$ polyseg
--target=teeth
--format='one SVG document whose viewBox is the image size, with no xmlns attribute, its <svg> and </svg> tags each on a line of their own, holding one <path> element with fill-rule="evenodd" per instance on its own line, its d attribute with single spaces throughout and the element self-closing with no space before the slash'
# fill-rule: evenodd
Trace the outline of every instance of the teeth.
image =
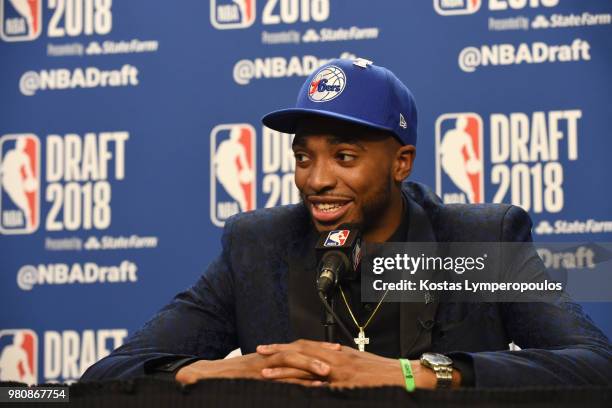
<svg viewBox="0 0 612 408">
<path fill-rule="evenodd" d="M 335 210 L 343 206 L 341 205 L 343 204 L 331 203 L 319 203 L 315 204 L 316 208 L 321 211 L 328 212 Z"/>
</svg>

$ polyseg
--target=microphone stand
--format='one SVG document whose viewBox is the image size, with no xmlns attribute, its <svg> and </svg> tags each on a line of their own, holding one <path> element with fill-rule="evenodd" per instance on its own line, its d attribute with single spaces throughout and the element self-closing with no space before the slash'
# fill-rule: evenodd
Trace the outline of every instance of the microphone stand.
<svg viewBox="0 0 612 408">
<path fill-rule="evenodd" d="M 328 301 L 326 296 L 322 291 L 318 291 L 319 297 L 325 309 L 324 320 L 323 324 L 325 331 L 326 341 L 331 342 L 335 342 L 335 336 L 336 324 L 340 327 L 342 333 L 345 335 L 349 342 L 354 343 L 354 338 L 346 327 L 334 312 L 333 308 L 335 305 L 335 300 L 333 296 L 330 296 L 332 305 Z"/>
<path fill-rule="evenodd" d="M 336 324 L 334 316 L 334 313 L 330 313 L 330 311 L 326 308 L 324 308 L 324 320 L 323 325 L 325 329 L 325 341 L 332 343 L 336 342 L 335 341 L 336 335 Z M 330 307 L 332 312 L 335 310 L 335 305 L 336 301 L 333 295 L 331 295 L 326 299 Z"/>
</svg>

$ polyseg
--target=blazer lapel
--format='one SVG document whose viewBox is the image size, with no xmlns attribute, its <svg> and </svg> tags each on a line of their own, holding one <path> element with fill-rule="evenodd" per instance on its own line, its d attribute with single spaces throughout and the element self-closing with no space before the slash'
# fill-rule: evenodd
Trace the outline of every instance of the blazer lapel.
<svg viewBox="0 0 612 408">
<path fill-rule="evenodd" d="M 400 352 L 402 357 L 414 358 L 419 356 L 424 352 L 431 350 L 431 332 L 434 325 L 436 312 L 438 305 L 438 298 L 433 296 L 423 300 L 423 303 L 416 303 L 400 302 Z M 426 213 L 423 208 L 406 194 L 405 195 L 406 201 L 408 206 L 409 226 L 406 242 L 436 242 L 435 234 Z"/>
</svg>

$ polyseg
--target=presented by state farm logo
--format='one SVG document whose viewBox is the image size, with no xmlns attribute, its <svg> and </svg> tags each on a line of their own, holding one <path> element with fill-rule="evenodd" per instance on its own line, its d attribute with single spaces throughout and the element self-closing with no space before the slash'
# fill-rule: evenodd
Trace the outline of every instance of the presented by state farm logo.
<svg viewBox="0 0 612 408">
<path fill-rule="evenodd" d="M 379 37 L 380 30 L 377 26 L 363 27 L 349 25 L 342 27 L 327 27 L 313 26 L 313 23 L 323 23 L 330 20 L 331 0 L 210 0 L 210 23 L 217 30 L 242 29 L 248 29 L 258 23 L 267 30 L 262 31 L 260 36 L 262 44 L 272 45 L 348 41 L 374 40 Z M 282 31 L 272 30 L 279 27 Z M 256 10 L 258 5 L 261 11 Z M 305 28 L 301 29 L 306 22 Z"/>
<path fill-rule="evenodd" d="M 44 48 L 48 57 L 66 57 L 71 56 L 127 54 L 157 52 L 159 47 L 159 41 L 150 39 L 146 40 L 139 38 L 116 39 L 112 40 L 104 38 L 113 30 L 114 17 L 112 8 L 115 2 L 111 0 L 47 0 L 0 0 L 0 39 L 7 42 L 19 42 L 39 40 L 61 40 L 57 42 L 48 42 Z M 120 11 L 120 18 L 130 17 L 131 12 Z M 72 38 L 70 42 L 60 41 L 66 38 Z M 93 37 L 92 41 L 87 39 Z"/>
<path fill-rule="evenodd" d="M 311 101 L 316 102 L 326 102 L 334 99 L 340 95 L 345 89 L 347 80 L 345 74 L 341 68 L 332 65 L 321 69 L 315 76 L 311 82 L 308 91 L 308 96 Z"/>
<path fill-rule="evenodd" d="M 438 14 L 444 16 L 451 16 L 471 15 L 483 9 L 491 12 L 487 20 L 488 31 L 507 31 L 516 30 L 520 31 L 564 28 L 569 27 L 586 27 L 612 24 L 612 14 L 607 10 L 603 12 L 592 12 L 584 10 L 578 11 L 573 7 L 575 12 L 562 14 L 557 12 L 549 15 L 543 14 L 538 14 L 532 17 L 528 15 L 525 11 L 535 10 L 542 11 L 552 10 L 560 5 L 560 0 L 433 0 L 433 7 Z M 589 7 L 589 2 L 580 2 L 580 6 Z M 521 14 L 512 13 L 513 11 Z"/>
</svg>

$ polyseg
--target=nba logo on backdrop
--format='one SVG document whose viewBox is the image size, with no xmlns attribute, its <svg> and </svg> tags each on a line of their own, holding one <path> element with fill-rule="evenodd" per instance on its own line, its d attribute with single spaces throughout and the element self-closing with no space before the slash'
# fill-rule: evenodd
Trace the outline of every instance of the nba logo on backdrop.
<svg viewBox="0 0 612 408">
<path fill-rule="evenodd" d="M 472 14 L 480 9 L 482 0 L 433 0 L 434 6 L 437 13 L 441 15 L 455 15 Z"/>
<path fill-rule="evenodd" d="M 250 26 L 254 23 L 256 14 L 256 0 L 210 0 L 210 19 L 213 26 L 218 29 L 228 29 L 245 28 Z"/>
<path fill-rule="evenodd" d="M 6 234 L 25 234 L 34 232 L 38 228 L 40 215 L 40 143 L 38 137 L 32 134 L 11 134 L 0 137 L 0 232 Z"/>
<path fill-rule="evenodd" d="M 223 226 L 226 219 L 235 214 L 255 209 L 256 203 L 256 131 L 250 124 L 225 124 L 216 126 L 211 133 L 211 154 L 210 213 L 213 224 L 217 226 Z"/>
<path fill-rule="evenodd" d="M 436 191 L 445 203 L 484 203 L 484 186 L 483 123 L 481 117 L 474 113 L 452 113 L 440 115 L 436 122 Z"/>
<path fill-rule="evenodd" d="M 26 383 L 30 385 L 37 383 L 38 371 L 38 339 L 36 333 L 28 329 L 10 329 L 8 330 L 0 330 L 0 381 L 14 381 Z"/>
<path fill-rule="evenodd" d="M 0 0 L 0 35 L 4 41 L 27 41 L 36 39 L 40 34 L 42 30 L 42 0 Z"/>
</svg>

